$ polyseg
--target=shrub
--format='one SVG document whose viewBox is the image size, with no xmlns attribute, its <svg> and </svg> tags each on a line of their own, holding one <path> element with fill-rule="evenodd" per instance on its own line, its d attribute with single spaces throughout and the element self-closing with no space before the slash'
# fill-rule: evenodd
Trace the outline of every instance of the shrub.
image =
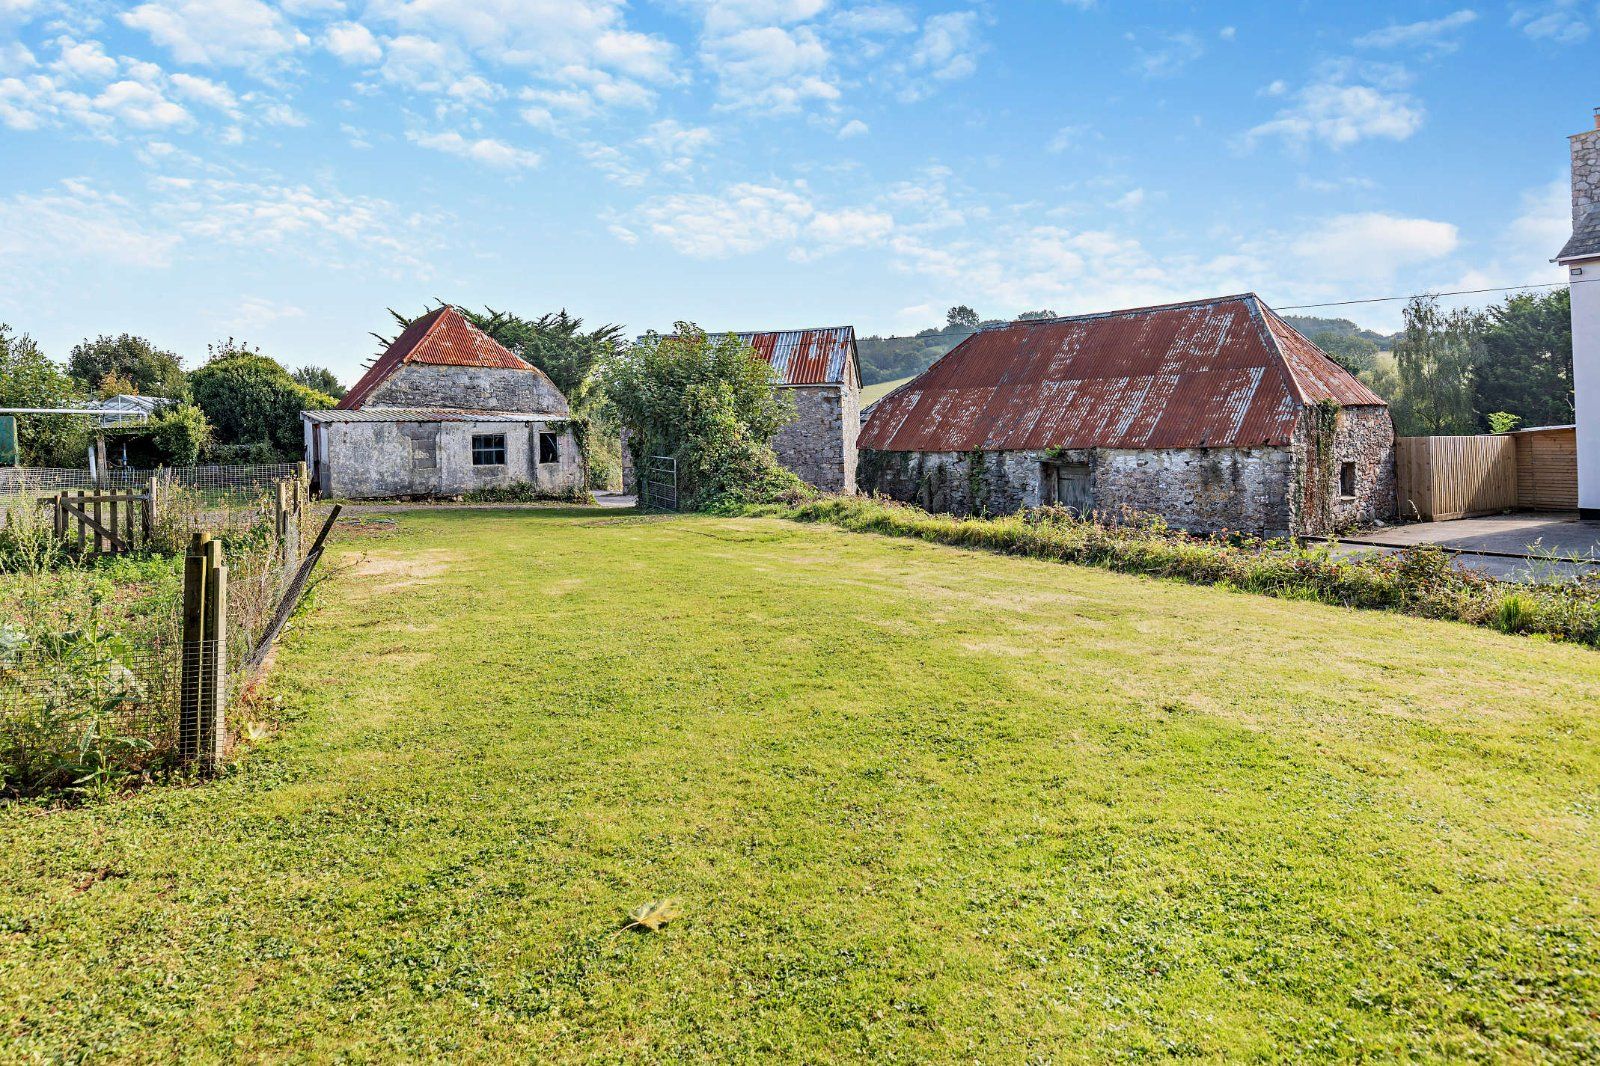
<svg viewBox="0 0 1600 1066">
<path fill-rule="evenodd" d="M 577 504 L 594 504 L 594 498 L 586 488 L 575 488 L 554 492 L 543 490 L 528 482 L 521 482 L 506 485 L 486 487 L 472 490 L 463 495 L 464 501 L 478 503 L 513 503 L 558 502 Z"/>
<path fill-rule="evenodd" d="M 269 357 L 240 347 L 225 346 L 210 362 L 191 373 L 190 384 L 196 404 L 204 411 L 221 446 L 249 446 L 272 456 L 267 462 L 298 459 L 303 450 L 303 430 L 300 418 L 301 411 L 331 408 L 335 401 L 296 382 L 282 366 Z"/>
</svg>

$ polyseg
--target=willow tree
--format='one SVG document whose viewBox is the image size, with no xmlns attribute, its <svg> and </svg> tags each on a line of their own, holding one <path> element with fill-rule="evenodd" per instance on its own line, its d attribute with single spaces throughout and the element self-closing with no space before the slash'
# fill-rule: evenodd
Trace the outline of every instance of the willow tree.
<svg viewBox="0 0 1600 1066">
<path fill-rule="evenodd" d="M 1393 402 L 1397 431 L 1410 435 L 1471 434 L 1479 429 L 1474 407 L 1473 374 L 1484 349 L 1479 317 L 1466 310 L 1441 311 L 1434 297 L 1414 296 L 1405 310 L 1405 324 L 1393 347 L 1399 394 Z"/>
</svg>

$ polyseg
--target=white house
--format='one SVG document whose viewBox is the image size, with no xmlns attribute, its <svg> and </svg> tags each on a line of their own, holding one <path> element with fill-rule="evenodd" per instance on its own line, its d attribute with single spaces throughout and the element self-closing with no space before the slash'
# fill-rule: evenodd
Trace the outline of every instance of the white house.
<svg viewBox="0 0 1600 1066">
<path fill-rule="evenodd" d="M 1571 136 L 1573 234 L 1555 259 L 1569 270 L 1573 341 L 1573 377 L 1575 398 L 1580 518 L 1600 521 L 1600 108 L 1596 109 L 1595 128 Z"/>
</svg>

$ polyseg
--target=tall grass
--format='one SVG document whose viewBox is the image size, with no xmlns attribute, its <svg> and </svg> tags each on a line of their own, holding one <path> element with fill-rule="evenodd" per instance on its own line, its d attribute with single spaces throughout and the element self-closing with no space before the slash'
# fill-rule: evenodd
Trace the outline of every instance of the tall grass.
<svg viewBox="0 0 1600 1066">
<path fill-rule="evenodd" d="M 1456 566 L 1450 555 L 1436 548 L 1413 548 L 1393 554 L 1337 555 L 1332 545 L 1314 545 L 1226 533 L 1201 538 L 1173 530 L 1158 518 L 1134 513 L 1080 517 L 1060 507 L 1045 507 L 996 518 L 956 518 L 877 498 L 832 497 L 804 503 L 740 508 L 735 513 L 831 524 L 841 528 L 1096 567 L 1292 599 L 1302 599 L 1355 608 L 1386 610 L 1537 635 L 1600 647 L 1600 574 L 1573 580 L 1511 583 Z"/>
</svg>

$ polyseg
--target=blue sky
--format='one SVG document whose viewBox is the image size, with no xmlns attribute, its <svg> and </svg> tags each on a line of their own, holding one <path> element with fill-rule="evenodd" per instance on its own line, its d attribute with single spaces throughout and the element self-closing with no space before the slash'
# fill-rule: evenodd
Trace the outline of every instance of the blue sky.
<svg viewBox="0 0 1600 1066">
<path fill-rule="evenodd" d="M 1600 4 L 1587 0 L 1392 5 L 828 0 L 155 0 L 135 4 L 0 0 L 0 320 L 35 336 L 59 359 L 82 336 L 132 330 L 200 361 L 208 340 L 240 336 L 290 364 L 320 363 L 353 380 L 391 306 L 416 310 L 432 297 L 535 314 L 558 308 L 639 331 L 690 318 L 714 329 L 854 324 L 863 332 L 906 332 L 935 323 L 958 301 L 996 318 L 1045 307 L 1066 314 L 1253 289 L 1278 306 L 1419 291 L 1561 279 L 1547 261 L 1567 234 L 1567 142 L 1600 103 Z M 1341 312 L 1380 329 L 1397 325 L 1397 304 Z"/>
</svg>

